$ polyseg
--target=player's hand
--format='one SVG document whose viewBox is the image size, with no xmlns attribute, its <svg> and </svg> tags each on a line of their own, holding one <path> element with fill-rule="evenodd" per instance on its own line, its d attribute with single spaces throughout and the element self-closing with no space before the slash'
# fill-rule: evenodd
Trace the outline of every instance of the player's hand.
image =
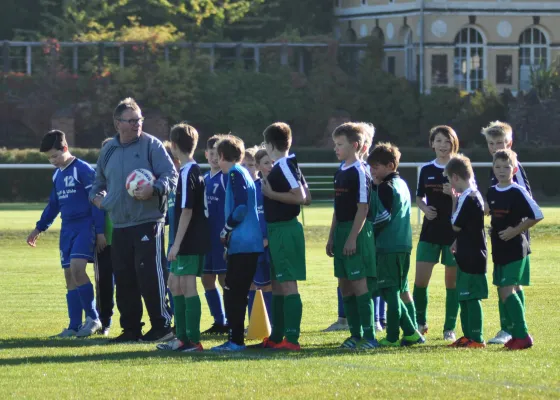
<svg viewBox="0 0 560 400">
<path fill-rule="evenodd" d="M 454 255 L 457 251 L 457 240 L 455 240 L 452 244 L 450 248 L 450 250 Z"/>
<path fill-rule="evenodd" d="M 501 239 L 505 241 L 508 241 L 519 235 L 520 233 L 517 228 L 513 227 L 509 227 L 504 230 L 500 232 L 499 233 L 500 240 Z"/>
<path fill-rule="evenodd" d="M 92 202 L 97 208 L 102 209 L 102 205 L 101 205 L 104 198 L 102 197 L 104 196 L 97 195 L 93 200 Z"/>
<path fill-rule="evenodd" d="M 153 190 L 154 190 L 152 185 L 141 185 L 136 188 L 133 193 L 134 193 L 134 197 L 139 200 L 147 200 L 153 197 Z"/>
<path fill-rule="evenodd" d="M 38 238 L 41 232 L 37 229 L 34 229 L 29 235 L 27 238 L 27 244 L 32 247 L 36 247 L 36 241 Z"/>
<path fill-rule="evenodd" d="M 269 243 L 268 239 L 264 238 L 263 241 L 263 247 L 266 247 L 264 248 L 268 247 Z"/>
<path fill-rule="evenodd" d="M 266 178 L 262 178 L 264 179 L 261 179 L 261 190 L 263 195 L 270 198 L 273 191 L 270 186 Z"/>
<path fill-rule="evenodd" d="M 106 248 L 107 244 L 106 238 L 104 234 L 97 234 L 96 239 L 96 252 L 99 253 L 100 253 Z"/>
<path fill-rule="evenodd" d="M 353 240 L 349 238 L 347 240 L 343 249 L 343 255 L 347 256 L 351 256 L 355 254 L 356 252 L 356 241 L 354 238 Z"/>
<path fill-rule="evenodd" d="M 443 193 L 448 195 L 451 196 L 453 195 L 453 191 L 452 187 L 450 183 L 444 183 L 443 186 Z"/>
<path fill-rule="evenodd" d="M 327 256 L 332 257 L 334 257 L 333 246 L 333 239 L 331 238 L 329 238 L 327 243 L 326 246 L 326 252 Z"/>
<path fill-rule="evenodd" d="M 437 216 L 437 211 L 435 207 L 431 206 L 427 206 L 425 210 L 424 211 L 425 215 L 428 220 L 432 220 L 436 218 Z"/>
<path fill-rule="evenodd" d="M 221 243 L 225 246 L 228 244 L 231 232 L 231 229 L 228 229 L 227 224 L 226 227 L 224 227 L 220 233 L 220 239 Z"/>
<path fill-rule="evenodd" d="M 177 246 L 174 244 L 169 251 L 168 255 L 168 259 L 170 262 L 175 261 L 176 261 L 178 252 L 179 250 L 179 246 Z"/>
</svg>

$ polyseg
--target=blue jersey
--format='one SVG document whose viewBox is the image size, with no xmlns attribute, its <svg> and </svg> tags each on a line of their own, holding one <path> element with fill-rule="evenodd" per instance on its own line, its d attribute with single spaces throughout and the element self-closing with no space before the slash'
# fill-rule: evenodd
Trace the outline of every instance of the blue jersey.
<svg viewBox="0 0 560 400">
<path fill-rule="evenodd" d="M 62 169 L 56 169 L 52 177 L 53 185 L 48 204 L 44 210 L 39 221 L 37 222 L 36 227 L 39 231 L 44 231 L 49 228 L 58 214 L 61 213 L 62 225 L 63 230 L 65 225 L 77 221 L 87 219 L 93 220 L 96 234 L 104 233 L 105 227 L 105 221 L 104 212 L 91 204 L 89 201 L 88 196 L 95 179 L 95 171 L 89 164 L 76 158 L 71 163 Z"/>
<path fill-rule="evenodd" d="M 204 175 L 204 179 L 206 188 L 206 198 L 207 202 L 208 218 L 210 226 L 210 234 L 213 239 L 217 238 L 219 242 L 219 235 L 225 224 L 225 215 L 224 213 L 226 185 L 223 173 L 220 171 L 212 175 L 211 171 Z"/>
<path fill-rule="evenodd" d="M 263 238 L 267 238 L 267 227 L 265 218 L 264 213 L 264 197 L 261 190 L 262 182 L 260 178 L 254 181 L 256 191 L 257 208 L 259 221 L 261 227 L 261 231 L 263 235 Z"/>
</svg>

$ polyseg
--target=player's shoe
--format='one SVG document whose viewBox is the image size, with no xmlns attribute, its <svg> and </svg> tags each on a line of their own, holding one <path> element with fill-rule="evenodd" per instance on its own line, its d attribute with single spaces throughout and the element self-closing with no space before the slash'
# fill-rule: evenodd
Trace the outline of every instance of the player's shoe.
<svg viewBox="0 0 560 400">
<path fill-rule="evenodd" d="M 482 343 L 474 341 L 475 340 L 469 340 L 467 343 L 462 346 L 462 347 L 467 348 L 486 348 L 486 345 L 483 341 Z"/>
<path fill-rule="evenodd" d="M 141 337 L 141 342 L 153 342 L 151 343 L 160 342 L 166 342 L 174 338 L 173 330 L 169 327 L 165 327 L 163 328 L 151 328 L 146 334 Z"/>
<path fill-rule="evenodd" d="M 399 341 L 398 340 L 394 342 L 389 341 L 387 338 L 385 338 L 379 341 L 379 346 L 384 347 L 400 347 L 401 345 Z"/>
<path fill-rule="evenodd" d="M 68 338 L 75 337 L 77 333 L 77 331 L 72 329 L 64 329 L 62 332 L 56 335 L 50 336 L 51 339 L 58 338 Z"/>
<path fill-rule="evenodd" d="M 202 332 L 203 335 L 219 335 L 228 334 L 229 332 L 229 326 L 225 325 L 214 323 L 210 328 Z"/>
<path fill-rule="evenodd" d="M 454 331 L 452 330 L 447 330 L 443 332 L 443 339 L 446 341 L 456 342 L 456 336 Z"/>
<path fill-rule="evenodd" d="M 512 337 L 508 332 L 501 330 L 496 334 L 496 336 L 489 340 L 487 344 L 500 344 L 504 345 L 513 338 Z"/>
<path fill-rule="evenodd" d="M 211 350 L 217 352 L 233 352 L 242 351 L 248 348 L 244 345 L 239 345 L 231 341 L 228 341 L 223 344 L 218 346 L 212 347 Z"/>
<path fill-rule="evenodd" d="M 464 336 L 458 339 L 454 342 L 446 346 L 449 347 L 464 347 L 469 341 L 469 339 Z"/>
<path fill-rule="evenodd" d="M 102 328 L 102 325 L 99 319 L 95 319 L 95 320 L 88 316 L 85 323 L 84 324 L 76 334 L 76 337 L 88 337 L 92 335 L 98 331 Z"/>
<path fill-rule="evenodd" d="M 302 347 L 298 344 L 294 344 L 284 339 L 281 343 L 277 344 L 274 348 L 276 350 L 299 351 L 300 351 Z"/>
<path fill-rule="evenodd" d="M 423 336 L 427 334 L 429 329 L 428 325 L 426 324 L 418 324 L 418 329 L 417 329 L 419 333 Z"/>
<path fill-rule="evenodd" d="M 362 340 L 360 338 L 350 337 L 346 339 L 340 346 L 341 349 L 350 349 L 348 350 L 356 349 L 360 340 Z"/>
<path fill-rule="evenodd" d="M 425 343 L 425 338 L 421 335 L 419 331 L 415 331 L 414 335 L 404 336 L 403 337 L 401 341 L 401 346 L 411 346 L 417 344 L 421 344 Z"/>
<path fill-rule="evenodd" d="M 387 329 L 386 328 L 386 324 L 387 325 L 386 319 L 381 319 L 380 322 L 383 330 Z"/>
<path fill-rule="evenodd" d="M 156 349 L 166 351 L 178 351 L 186 345 L 180 339 L 176 338 L 165 343 L 161 343 L 156 345 Z"/>
<path fill-rule="evenodd" d="M 527 337 L 523 339 L 513 339 L 506 344 L 506 347 L 510 350 L 520 350 L 527 349 L 533 346 L 533 338 L 529 335 L 527 335 Z"/>
<path fill-rule="evenodd" d="M 372 350 L 380 347 L 379 342 L 375 339 L 372 340 L 368 339 L 363 339 L 358 343 L 357 348 L 359 350 Z"/>
<path fill-rule="evenodd" d="M 183 347 L 180 351 L 183 352 L 201 352 L 203 351 L 203 347 L 201 343 L 195 343 L 191 341 L 187 342 L 189 343 L 185 343 Z"/>
<path fill-rule="evenodd" d="M 98 335 L 105 336 L 105 337 L 109 336 L 110 332 L 110 327 L 108 326 L 102 326 L 102 327 L 97 333 Z"/>
<path fill-rule="evenodd" d="M 114 344 L 128 343 L 135 342 L 140 342 L 142 335 L 140 331 L 123 330 L 121 334 L 121 335 L 118 336 L 112 339 L 110 339 L 109 343 Z"/>
<path fill-rule="evenodd" d="M 383 328 L 382 324 L 378 321 L 376 322 L 375 323 L 375 331 L 378 332 L 382 332 L 384 328 Z"/>
<path fill-rule="evenodd" d="M 346 318 L 340 318 L 339 316 L 338 320 L 322 331 L 325 332 L 330 332 L 348 330 L 349 328 L 348 323 Z"/>
<path fill-rule="evenodd" d="M 256 344 L 245 346 L 249 349 L 273 349 L 279 344 L 275 342 L 274 342 L 269 339 L 269 337 L 266 337 L 263 341 L 263 342 Z"/>
</svg>

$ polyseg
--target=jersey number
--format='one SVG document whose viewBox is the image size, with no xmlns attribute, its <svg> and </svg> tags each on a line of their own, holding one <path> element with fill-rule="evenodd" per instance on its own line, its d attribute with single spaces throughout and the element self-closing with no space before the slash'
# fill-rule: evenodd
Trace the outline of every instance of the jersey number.
<svg viewBox="0 0 560 400">
<path fill-rule="evenodd" d="M 74 177 L 72 176 L 68 176 L 64 177 L 65 186 L 68 187 L 73 187 L 75 186 Z"/>
<path fill-rule="evenodd" d="M 219 186 L 219 183 L 215 183 L 214 186 L 213 194 L 216 194 L 216 192 Z"/>
</svg>

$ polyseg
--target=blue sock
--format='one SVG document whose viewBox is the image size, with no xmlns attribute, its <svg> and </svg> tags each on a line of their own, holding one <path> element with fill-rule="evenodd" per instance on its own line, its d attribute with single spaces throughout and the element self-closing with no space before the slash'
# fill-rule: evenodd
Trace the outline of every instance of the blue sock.
<svg viewBox="0 0 560 400">
<path fill-rule="evenodd" d="M 375 314 L 374 317 L 375 322 L 379 322 L 380 320 L 380 306 L 379 308 L 380 301 L 382 301 L 380 296 L 376 296 L 378 297 L 374 297 Z"/>
<path fill-rule="evenodd" d="M 174 305 L 173 296 L 169 288 L 166 289 L 166 290 L 169 303 L 171 311 L 171 316 L 175 315 L 174 314 Z"/>
<path fill-rule="evenodd" d="M 82 324 L 82 306 L 79 294 L 77 289 L 69 290 L 66 295 L 68 311 L 70 322 L 68 328 L 77 331 Z"/>
<path fill-rule="evenodd" d="M 220 325 L 226 325 L 224 310 L 222 304 L 222 297 L 220 291 L 216 288 L 205 292 L 205 296 L 211 313 L 214 319 L 214 323 Z"/>
<path fill-rule="evenodd" d="M 81 304 L 86 316 L 91 318 L 95 320 L 99 318 L 94 297 L 94 288 L 91 282 L 77 287 L 77 291 L 78 291 Z"/>
<path fill-rule="evenodd" d="M 265 305 L 269 319 L 270 321 L 272 317 L 272 309 L 271 311 L 272 303 L 272 292 L 270 291 L 268 292 L 262 292 L 265 304 Z"/>
<path fill-rule="evenodd" d="M 250 318 L 253 306 L 256 293 L 256 290 L 250 290 L 248 296 L 248 312 L 249 318 Z"/>
<path fill-rule="evenodd" d="M 382 321 L 386 321 L 386 303 L 380 296 L 379 298 L 379 303 L 378 308 L 379 320 Z"/>
<path fill-rule="evenodd" d="M 341 318 L 346 318 L 346 314 L 345 313 L 343 299 L 342 294 L 340 288 L 337 288 L 338 308 L 338 317 Z"/>
</svg>

